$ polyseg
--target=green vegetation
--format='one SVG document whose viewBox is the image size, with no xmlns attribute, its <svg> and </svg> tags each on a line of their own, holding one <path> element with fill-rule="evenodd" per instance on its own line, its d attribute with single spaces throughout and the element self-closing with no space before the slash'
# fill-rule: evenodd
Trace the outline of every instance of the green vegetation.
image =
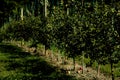
<svg viewBox="0 0 120 80">
<path fill-rule="evenodd" d="M 45 79 L 54 80 L 65 80 L 63 79 L 68 80 L 73 80 L 73 78 L 57 71 L 57 68 L 56 68 L 49 64 L 44 60 L 38 56 L 31 56 L 30 53 L 29 53 L 22 51 L 22 49 L 16 46 L 15 46 L 8 44 L 2 44 L 4 43 L 0 44 L 0 68 L 1 66 L 0 71 L 0 79 L 3 80 L 14 80 L 18 79 L 18 80 L 22 79 L 23 80 L 35 80 L 42 79 L 47 80 Z"/>
<path fill-rule="evenodd" d="M 25 42 L 23 41 L 27 41 L 31 42 L 31 47 L 35 47 L 35 48 L 39 47 L 36 45 L 40 44 L 44 45 L 45 53 L 46 56 L 46 50 L 51 49 L 55 51 L 55 49 L 58 49 L 58 51 L 63 52 L 65 56 L 73 58 L 74 68 L 75 71 L 75 65 L 76 57 L 77 59 L 80 55 L 80 59 L 82 56 L 82 63 L 90 66 L 97 67 L 98 75 L 97 77 L 99 77 L 99 72 L 101 72 L 111 74 L 112 78 L 112 80 L 114 80 L 114 77 L 120 77 L 119 73 L 120 73 L 119 69 L 120 59 L 120 32 L 119 28 L 120 22 L 119 24 L 120 16 L 119 14 L 120 10 L 120 5 L 119 7 L 120 1 L 118 0 L 109 0 L 111 1 L 105 0 L 52 0 L 33 0 L 29 1 L 29 0 L 22 1 L 12 0 L 13 1 L 7 0 L 2 0 L 1 3 L 6 5 L 1 5 L 5 8 L 1 9 L 0 10 L 0 20 L 3 22 L 0 22 L 0 42 L 5 41 L 10 41 L 14 40 L 17 41 L 21 41 L 21 44 Z M 13 57 L 16 62 L 16 57 L 22 57 L 26 59 L 22 52 L 18 53 L 16 53 L 17 51 L 14 52 L 18 55 L 14 55 L 10 56 Z M 9 53 L 13 53 L 14 50 L 11 49 Z M 1 49 L 2 48 L 6 47 L 1 45 Z M 8 50 L 0 49 L 3 51 L 7 51 Z M 27 76 L 32 75 L 30 74 L 26 74 Z M 4 60 L 5 57 L 1 55 Z M 107 68 L 108 66 L 108 69 L 104 69 Z"/>
</svg>

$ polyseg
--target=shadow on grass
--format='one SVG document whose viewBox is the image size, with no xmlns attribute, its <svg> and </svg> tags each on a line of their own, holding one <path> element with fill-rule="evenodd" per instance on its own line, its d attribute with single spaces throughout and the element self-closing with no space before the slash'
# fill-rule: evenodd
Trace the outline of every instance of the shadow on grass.
<svg viewBox="0 0 120 80">
<path fill-rule="evenodd" d="M 5 44 L 4 43 L 0 44 L 0 52 L 5 54 L 9 53 L 7 54 L 11 55 L 11 59 L 13 56 L 13 58 L 17 57 L 15 58 L 20 57 L 25 57 L 31 55 L 27 52 L 23 51 L 20 47 L 9 44 Z M 10 57 L 10 56 L 9 55 L 9 57 Z"/>
<path fill-rule="evenodd" d="M 0 54 L 5 54 L 5 57 L 7 58 L 7 62 L 6 60 L 2 60 L 2 62 L 0 62 L 1 65 L 2 63 L 2 67 L 0 64 L 0 68 L 1 66 L 2 68 L 0 71 L 0 79 L 3 80 L 76 80 L 71 76 L 65 75 L 65 74 L 58 71 L 57 68 L 54 67 L 49 64 L 44 60 L 41 58 L 37 56 L 33 56 L 28 53 L 25 52 L 20 48 L 19 47 L 8 44 L 0 44 L 0 52 L 1 52 Z M 8 54 L 6 56 L 5 52 L 6 53 Z"/>
</svg>

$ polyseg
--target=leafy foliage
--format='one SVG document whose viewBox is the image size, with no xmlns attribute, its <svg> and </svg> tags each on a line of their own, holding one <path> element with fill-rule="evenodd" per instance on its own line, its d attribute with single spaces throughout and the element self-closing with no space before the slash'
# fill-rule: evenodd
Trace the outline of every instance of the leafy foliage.
<svg viewBox="0 0 120 80">
<path fill-rule="evenodd" d="M 118 63 L 120 57 L 119 50 L 120 46 L 119 41 L 120 37 L 119 24 L 120 17 L 118 13 L 118 9 L 120 9 L 115 7 L 115 3 L 117 6 L 118 4 L 114 2 L 109 1 L 107 4 L 107 0 L 101 0 L 103 1 L 98 0 L 94 1 L 93 0 L 84 2 L 84 0 L 80 1 L 75 0 L 65 1 L 59 5 L 57 4 L 61 2 L 60 0 L 54 2 L 54 1 L 49 0 L 50 3 L 48 7 L 51 8 L 48 10 L 51 10 L 47 18 L 43 17 L 41 13 L 41 16 L 31 16 L 30 18 L 26 18 L 22 21 L 14 21 L 12 22 L 7 26 L 2 27 L 0 35 L 2 36 L 0 40 L 7 39 L 23 40 L 27 41 L 32 40 L 34 44 L 35 43 L 41 43 L 46 46 L 47 50 L 50 46 L 54 45 L 60 49 L 65 51 L 68 56 L 71 57 L 75 57 L 79 55 L 81 56 L 84 52 L 87 57 L 91 58 L 91 60 L 96 61 L 100 64 L 114 63 Z M 67 15 L 66 12 L 70 12 Z M 21 5 L 23 5 L 22 3 L 21 1 Z M 28 3 L 30 2 L 26 2 L 26 4 Z"/>
</svg>

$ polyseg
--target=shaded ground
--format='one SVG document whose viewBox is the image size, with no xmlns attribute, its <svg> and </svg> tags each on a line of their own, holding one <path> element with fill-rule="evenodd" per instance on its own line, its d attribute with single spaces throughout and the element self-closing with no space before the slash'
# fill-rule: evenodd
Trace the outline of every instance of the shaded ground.
<svg viewBox="0 0 120 80">
<path fill-rule="evenodd" d="M 40 57 L 53 66 L 57 69 L 57 73 L 59 71 L 60 73 L 65 75 L 65 74 L 70 76 L 74 76 L 76 79 L 77 80 L 111 80 L 108 76 L 108 78 L 106 77 L 102 74 L 100 75 L 99 79 L 97 77 L 97 71 L 92 69 L 93 68 L 86 68 L 84 69 L 84 73 L 83 75 L 81 70 L 78 74 L 78 69 L 79 69 L 81 65 L 76 62 L 76 69 L 74 72 L 73 67 L 73 63 L 72 59 L 65 59 L 65 57 L 62 57 L 59 52 L 54 52 L 54 54 L 52 50 L 47 50 L 46 55 L 42 55 L 44 54 L 44 50 L 40 50 L 43 49 L 43 48 L 38 49 L 37 52 L 34 53 L 34 48 L 31 48 L 27 45 L 29 44 L 22 44 L 22 45 L 18 42 L 12 42 L 12 44 L 16 45 L 22 48 L 23 50 L 24 48 L 24 51 L 32 53 L 30 54 L 33 55 L 39 55 L 39 57 Z M 66 77 L 64 76 L 65 77 L 60 80 L 73 80 L 73 78 Z M 48 78 L 47 80 L 49 80 Z"/>
<path fill-rule="evenodd" d="M 29 54 L 31 53 L 25 52 L 19 47 L 8 44 L 2 44 L 1 42 L 0 47 L 0 68 L 1 66 L 0 71 L 0 80 L 76 80 L 71 76 L 66 75 L 63 73 L 59 72 L 57 68 L 52 66 L 52 65 L 49 64 L 43 59 L 38 56 L 33 56 Z"/>
</svg>

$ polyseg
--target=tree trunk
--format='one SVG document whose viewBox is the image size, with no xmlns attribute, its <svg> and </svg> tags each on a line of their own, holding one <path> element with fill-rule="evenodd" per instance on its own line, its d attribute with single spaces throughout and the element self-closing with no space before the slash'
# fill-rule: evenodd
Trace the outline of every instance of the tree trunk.
<svg viewBox="0 0 120 80">
<path fill-rule="evenodd" d="M 82 0 L 82 8 L 84 5 L 84 0 Z"/>
<path fill-rule="evenodd" d="M 45 45 L 45 47 L 44 54 L 46 57 L 46 53 L 47 49 Z"/>
<path fill-rule="evenodd" d="M 23 20 L 23 6 L 21 9 L 21 20 Z"/>
<path fill-rule="evenodd" d="M 63 5 L 63 0 L 61 0 L 61 5 Z"/>
<path fill-rule="evenodd" d="M 75 69 L 75 57 L 73 57 L 73 69 L 75 72 L 76 67 Z"/>
<path fill-rule="evenodd" d="M 35 17 L 38 16 L 38 2 L 40 1 L 36 0 L 35 1 L 35 12 L 34 13 Z"/>
<path fill-rule="evenodd" d="M 69 17 L 69 8 L 67 6 L 67 14 Z"/>
<path fill-rule="evenodd" d="M 82 69 L 82 74 L 84 74 L 84 65 L 85 67 L 84 62 L 84 51 L 83 53 L 82 51 L 83 55 L 82 58 L 83 56 L 82 61 L 82 65 L 83 71 Z"/>
<path fill-rule="evenodd" d="M 30 10 L 31 8 L 32 12 L 31 10 L 32 15 L 36 15 L 33 13 L 35 13 L 34 4 L 36 3 L 32 2 Z"/>
<path fill-rule="evenodd" d="M 28 16 L 31 16 L 33 14 L 28 10 L 28 6 L 26 4 L 26 11 Z"/>
<path fill-rule="evenodd" d="M 25 45 L 24 44 L 24 40 L 22 38 L 21 42 L 21 46 Z"/>
<path fill-rule="evenodd" d="M 90 61 L 89 67 L 92 67 L 93 61 L 91 58 Z"/>
<path fill-rule="evenodd" d="M 111 72 L 112 80 L 114 80 L 114 76 L 113 65 L 112 60 L 111 63 Z"/>
<path fill-rule="evenodd" d="M 97 78 L 99 78 L 100 72 L 100 64 L 98 62 L 97 73 Z"/>
<path fill-rule="evenodd" d="M 44 14 L 46 18 L 47 16 L 47 10 L 48 0 L 45 0 L 44 5 L 45 5 L 44 8 Z"/>
<path fill-rule="evenodd" d="M 51 58 L 51 60 L 52 62 L 54 58 L 53 57 L 54 52 L 53 54 L 54 50 L 52 48 L 50 56 Z"/>
<path fill-rule="evenodd" d="M 114 80 L 114 73 L 113 66 L 112 55 L 111 56 L 111 72 L 112 80 Z M 114 15 L 112 15 L 112 27 L 113 31 L 115 26 L 114 25 Z M 114 0 L 112 0 L 112 6 L 114 9 L 114 4 L 113 6 Z M 114 12 L 113 10 L 112 12 Z"/>
</svg>

